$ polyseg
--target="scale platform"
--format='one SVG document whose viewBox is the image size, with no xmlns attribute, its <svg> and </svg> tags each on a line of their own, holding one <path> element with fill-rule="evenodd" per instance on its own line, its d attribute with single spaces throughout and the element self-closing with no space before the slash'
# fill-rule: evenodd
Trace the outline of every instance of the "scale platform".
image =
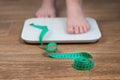
<svg viewBox="0 0 120 80">
<path fill-rule="evenodd" d="M 43 42 L 46 43 L 50 42 L 63 43 L 92 43 L 98 41 L 101 37 L 101 33 L 97 23 L 95 19 L 91 18 L 87 18 L 87 19 L 89 22 L 91 26 L 91 28 L 87 33 L 79 34 L 68 34 L 66 31 L 66 18 L 30 18 L 32 19 L 27 19 L 24 24 L 23 29 L 21 34 L 21 38 L 26 42 L 29 43 L 39 43 L 39 36 L 41 32 L 41 30 L 34 27 L 30 26 L 31 23 L 33 23 L 37 25 L 47 26 L 49 30 L 45 36 L 44 35 Z"/>
</svg>

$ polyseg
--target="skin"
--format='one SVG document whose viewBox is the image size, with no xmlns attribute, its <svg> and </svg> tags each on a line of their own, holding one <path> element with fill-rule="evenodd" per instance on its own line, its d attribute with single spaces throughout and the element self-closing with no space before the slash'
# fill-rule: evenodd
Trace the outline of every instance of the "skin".
<svg viewBox="0 0 120 80">
<path fill-rule="evenodd" d="M 36 13 L 36 16 L 39 18 L 52 18 L 56 17 L 56 13 L 55 4 L 55 0 L 43 0 L 42 6 L 40 7 Z"/>
<path fill-rule="evenodd" d="M 67 32 L 71 34 L 80 34 L 88 32 L 90 28 L 90 25 L 87 20 L 86 17 L 83 12 L 82 7 L 82 0 L 66 0 L 67 12 Z M 40 7 L 36 13 L 36 16 L 39 18 L 52 18 L 56 17 L 56 16 L 55 1 L 57 0 L 43 0 L 43 3 L 41 7 Z"/>
</svg>

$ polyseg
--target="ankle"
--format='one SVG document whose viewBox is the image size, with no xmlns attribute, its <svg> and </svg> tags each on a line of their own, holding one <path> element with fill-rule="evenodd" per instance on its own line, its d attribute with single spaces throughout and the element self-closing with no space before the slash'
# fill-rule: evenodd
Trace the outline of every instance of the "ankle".
<svg viewBox="0 0 120 80">
<path fill-rule="evenodd" d="M 84 15 L 82 7 L 82 0 L 66 0 L 67 6 L 67 15 L 69 16 L 74 15 L 78 15 L 79 14 L 80 15 Z"/>
<path fill-rule="evenodd" d="M 66 0 L 67 7 L 68 6 L 72 6 L 73 4 L 73 6 L 77 5 L 82 6 L 82 0 Z"/>
<path fill-rule="evenodd" d="M 43 0 L 43 2 L 42 6 L 55 6 L 56 1 L 54 0 Z"/>
</svg>

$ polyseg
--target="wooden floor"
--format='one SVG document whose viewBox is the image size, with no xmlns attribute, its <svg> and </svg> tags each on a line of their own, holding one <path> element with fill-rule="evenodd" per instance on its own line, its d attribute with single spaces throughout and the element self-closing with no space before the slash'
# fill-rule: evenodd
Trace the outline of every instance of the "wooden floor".
<svg viewBox="0 0 120 80">
<path fill-rule="evenodd" d="M 0 0 L 0 80 L 87 80 L 91 78 L 91 80 L 120 80 L 120 0 L 84 0 L 84 11 L 87 16 L 91 17 L 96 18 L 100 27 L 102 33 L 102 37 L 97 43 L 91 44 L 59 44 L 59 50 L 62 52 L 67 52 L 86 51 L 91 52 L 95 59 L 96 63 L 95 68 L 89 72 L 90 71 L 78 71 L 72 68 L 73 61 L 72 60 L 56 59 L 52 59 L 44 55 L 45 51 L 39 48 L 39 45 L 31 44 L 27 44 L 22 41 L 20 37 L 22 29 L 25 19 L 35 17 L 34 15 L 41 3 L 41 0 Z M 66 12 L 65 1 L 63 0 L 57 0 L 57 11 L 58 9 L 57 16 L 60 17 L 64 17 L 66 16 Z"/>
</svg>

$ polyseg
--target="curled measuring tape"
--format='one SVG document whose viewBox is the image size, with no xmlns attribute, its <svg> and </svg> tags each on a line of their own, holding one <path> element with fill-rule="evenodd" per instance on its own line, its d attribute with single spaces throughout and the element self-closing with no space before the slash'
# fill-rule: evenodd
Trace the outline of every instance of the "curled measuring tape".
<svg viewBox="0 0 120 80">
<path fill-rule="evenodd" d="M 92 55 L 89 55 L 91 54 L 87 52 L 83 52 L 69 53 L 54 53 L 57 52 L 58 48 L 57 49 L 57 44 L 55 42 L 51 42 L 46 46 L 45 50 L 48 52 L 48 56 L 52 58 L 60 58 L 69 59 L 73 59 L 74 61 L 73 67 L 78 70 L 89 70 L 93 68 L 95 63 L 94 59 L 93 59 Z M 48 31 L 48 30 L 47 26 L 36 25 L 32 23 L 33 24 L 29 24 L 34 27 L 42 30 L 40 36 L 39 35 L 39 40 L 42 46 L 43 46 L 43 40 L 42 42 L 43 38 Z"/>
</svg>

